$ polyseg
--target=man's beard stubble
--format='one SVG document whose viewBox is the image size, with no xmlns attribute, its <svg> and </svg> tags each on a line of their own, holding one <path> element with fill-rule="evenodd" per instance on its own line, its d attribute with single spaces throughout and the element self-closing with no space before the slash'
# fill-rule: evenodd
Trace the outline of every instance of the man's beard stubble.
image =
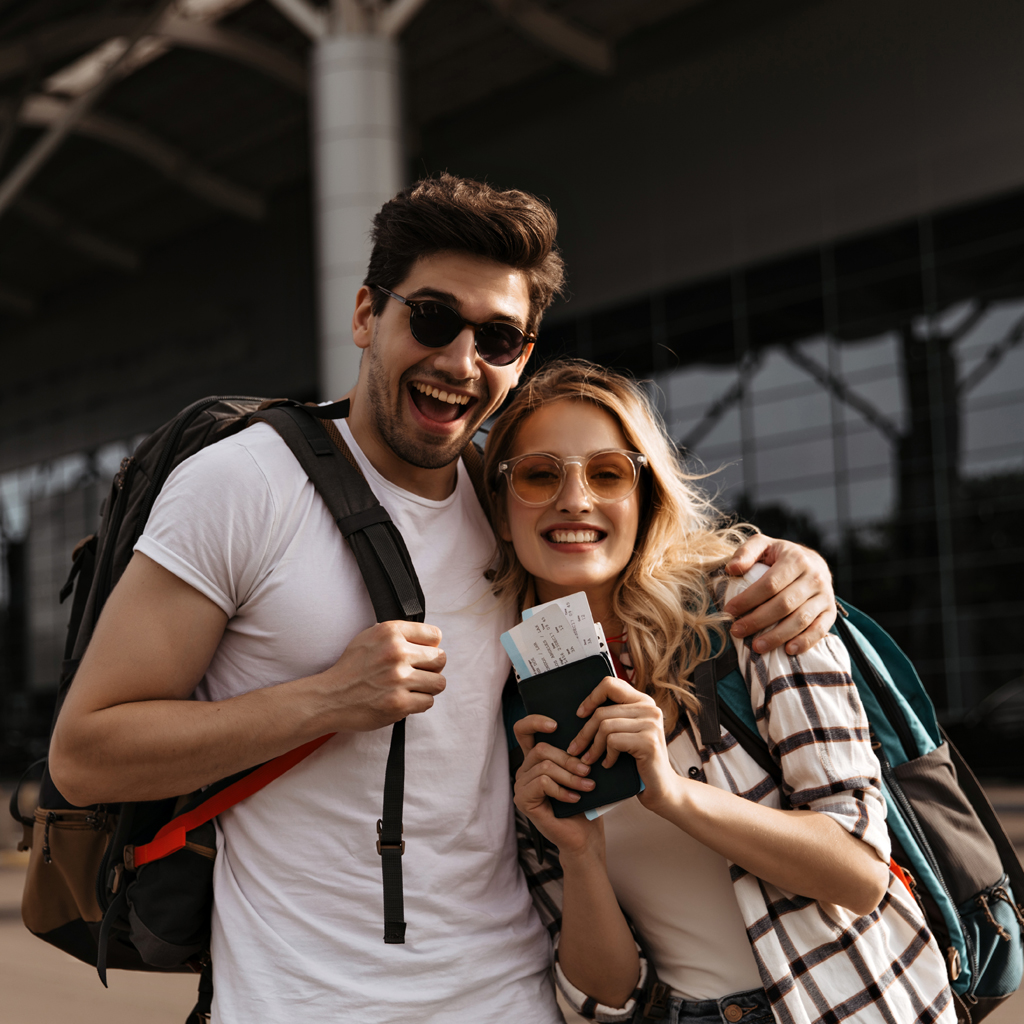
<svg viewBox="0 0 1024 1024">
<path fill-rule="evenodd" d="M 400 381 L 397 395 L 391 395 L 387 373 L 375 344 L 371 346 L 368 353 L 369 365 L 367 380 L 370 403 L 379 436 L 398 457 L 411 465 L 425 469 L 441 469 L 455 462 L 474 435 L 479 424 L 478 418 L 466 416 L 466 427 L 460 435 L 448 441 L 426 437 L 413 438 L 402 432 L 401 425 L 402 416 L 401 403 L 405 400 L 406 380 Z M 481 395 L 477 402 L 485 408 L 487 404 Z M 446 383 L 437 379 L 438 384 Z"/>
</svg>

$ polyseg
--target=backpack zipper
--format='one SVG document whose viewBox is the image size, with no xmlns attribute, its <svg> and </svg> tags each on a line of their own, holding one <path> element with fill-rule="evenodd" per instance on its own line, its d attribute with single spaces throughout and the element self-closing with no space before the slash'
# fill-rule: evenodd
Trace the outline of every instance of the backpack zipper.
<svg viewBox="0 0 1024 1024">
<path fill-rule="evenodd" d="M 107 815 L 97 809 L 78 809 L 67 811 L 57 811 L 38 808 L 33 819 L 44 826 L 42 841 L 42 860 L 44 864 L 52 864 L 52 852 L 50 846 L 50 828 L 55 825 L 68 830 L 77 831 L 88 829 L 94 831 L 103 831 L 107 822 Z"/>
<path fill-rule="evenodd" d="M 914 835 L 922 852 L 927 860 L 951 907 L 959 926 L 972 971 L 970 987 L 966 995 L 969 999 L 973 999 L 973 992 L 979 980 L 979 971 L 977 954 L 959 911 L 952 897 L 934 854 L 913 809 L 896 776 L 888 759 L 881 757 L 880 761 L 883 777 L 892 796 L 902 812 L 904 820 Z M 950 952 L 955 953 L 955 947 L 950 947 Z M 951 966 L 954 959 L 950 958 Z"/>
</svg>

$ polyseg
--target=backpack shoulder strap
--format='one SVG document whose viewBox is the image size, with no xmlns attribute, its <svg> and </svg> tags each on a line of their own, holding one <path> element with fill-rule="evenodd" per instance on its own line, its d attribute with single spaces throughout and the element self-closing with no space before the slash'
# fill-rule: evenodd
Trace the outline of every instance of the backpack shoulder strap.
<svg viewBox="0 0 1024 1024">
<path fill-rule="evenodd" d="M 268 403 L 251 420 L 266 422 L 282 436 L 317 490 L 356 557 L 378 621 L 398 620 L 423 621 L 425 604 L 422 592 L 403 538 L 365 480 L 345 442 L 330 419 L 348 416 L 348 400 L 326 406 L 306 406 L 285 402 Z M 185 847 L 186 833 L 250 796 L 303 760 L 334 734 L 329 734 L 207 789 L 198 803 L 166 824 L 150 843 L 133 848 L 133 866 L 155 861 Z M 382 861 L 386 943 L 404 943 L 405 927 L 401 857 L 404 852 L 402 837 L 405 719 L 394 724 L 385 775 L 382 817 L 377 824 L 377 849 Z"/>
<path fill-rule="evenodd" d="M 367 587 L 378 621 L 397 620 L 424 621 L 424 599 L 404 540 L 373 493 L 335 427 L 333 440 L 321 420 L 324 412 L 330 410 L 338 417 L 338 406 L 344 406 L 341 415 L 347 415 L 348 402 L 325 407 L 281 405 L 255 413 L 253 422 L 265 421 L 279 433 L 309 477 L 353 551 Z"/>
<path fill-rule="evenodd" d="M 330 420 L 348 416 L 348 400 L 328 406 L 304 406 L 284 404 L 257 413 L 253 421 L 265 421 L 281 435 L 319 493 L 356 557 L 378 621 L 398 620 L 424 621 L 425 602 L 411 558 L 401 535 L 367 483 L 343 439 Z M 390 944 L 403 944 L 406 930 L 401 859 L 404 853 L 403 830 L 405 719 L 394 723 L 385 773 L 382 815 L 377 824 L 377 850 L 382 864 L 385 929 L 384 942 Z"/>
<path fill-rule="evenodd" d="M 694 690 L 700 701 L 698 724 L 703 744 L 713 747 L 721 741 L 721 724 L 725 724 L 729 731 L 746 752 L 782 790 L 782 770 L 771 756 L 767 744 L 756 730 L 752 717 L 747 689 L 740 674 L 738 656 L 732 642 L 727 640 L 721 653 L 712 659 L 701 663 L 694 671 Z"/>
</svg>

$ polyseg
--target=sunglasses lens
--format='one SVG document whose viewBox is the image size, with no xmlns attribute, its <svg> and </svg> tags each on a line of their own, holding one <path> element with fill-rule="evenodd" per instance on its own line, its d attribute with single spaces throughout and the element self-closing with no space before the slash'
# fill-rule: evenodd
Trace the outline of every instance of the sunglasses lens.
<svg viewBox="0 0 1024 1024">
<path fill-rule="evenodd" d="M 439 348 L 450 344 L 462 330 L 466 323 L 454 309 L 442 303 L 425 301 L 418 303 L 410 316 L 410 329 L 417 342 L 426 347 Z M 525 342 L 524 334 L 510 323 L 490 322 L 477 327 L 475 333 L 476 349 L 482 359 L 495 366 L 505 366 L 515 361 L 522 352 Z"/>
<path fill-rule="evenodd" d="M 503 366 L 514 362 L 520 355 L 524 346 L 524 334 L 512 325 L 500 322 L 488 322 L 477 328 L 475 336 L 477 350 L 481 358 L 492 365 Z"/>
<path fill-rule="evenodd" d="M 585 471 L 588 488 L 598 501 L 612 502 L 623 499 L 632 491 L 636 476 L 633 462 L 626 456 L 618 452 L 605 452 L 594 455 L 587 461 Z"/>
<path fill-rule="evenodd" d="M 525 503 L 539 505 L 553 500 L 560 488 L 562 478 L 560 465 L 553 459 L 544 455 L 532 455 L 517 463 L 512 471 L 510 481 L 512 489 L 518 498 Z"/>
<path fill-rule="evenodd" d="M 444 304 L 433 302 L 420 302 L 410 315 L 410 328 L 415 339 L 425 347 L 438 348 L 450 344 L 463 328 L 463 321 L 456 311 Z"/>
</svg>

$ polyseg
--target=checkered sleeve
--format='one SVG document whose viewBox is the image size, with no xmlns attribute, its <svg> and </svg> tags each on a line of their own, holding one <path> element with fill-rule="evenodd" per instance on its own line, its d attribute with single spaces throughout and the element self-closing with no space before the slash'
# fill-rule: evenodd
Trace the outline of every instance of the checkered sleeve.
<svg viewBox="0 0 1024 1024">
<path fill-rule="evenodd" d="M 886 825 L 886 806 L 881 790 L 880 767 L 872 749 L 868 721 L 855 684 L 851 678 L 849 655 L 839 638 L 830 634 L 805 654 L 790 657 L 782 647 L 763 655 L 752 651 L 752 638 L 736 643 L 741 669 L 749 685 L 755 719 L 774 759 L 782 768 L 784 791 L 792 807 L 812 809 L 833 819 L 848 832 L 870 845 L 885 864 L 890 859 L 890 843 Z M 727 599 L 744 588 L 746 578 L 733 581 L 727 588 Z"/>
<path fill-rule="evenodd" d="M 558 963 L 558 954 L 556 941 L 554 970 L 556 983 L 560 992 L 572 1009 L 586 1019 L 596 1021 L 600 1024 L 624 1024 L 633 1020 L 638 1004 L 644 997 L 644 991 L 648 982 L 649 966 L 638 944 L 637 949 L 640 956 L 640 975 L 635 990 L 622 1008 L 607 1007 L 578 989 L 569 982 Z"/>
</svg>

